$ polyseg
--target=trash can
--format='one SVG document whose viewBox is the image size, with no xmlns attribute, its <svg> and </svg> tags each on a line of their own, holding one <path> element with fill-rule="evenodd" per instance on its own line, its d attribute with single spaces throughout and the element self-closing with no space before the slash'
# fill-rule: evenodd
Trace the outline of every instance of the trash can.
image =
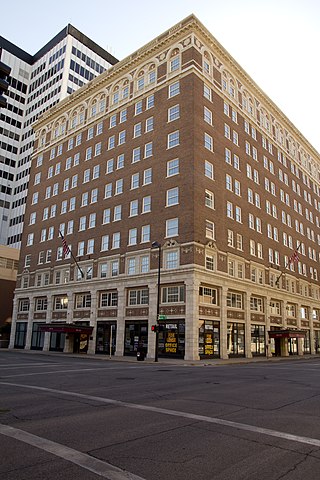
<svg viewBox="0 0 320 480">
<path fill-rule="evenodd" d="M 145 357 L 145 353 L 142 349 L 138 349 L 137 352 L 137 361 L 144 361 Z"/>
</svg>

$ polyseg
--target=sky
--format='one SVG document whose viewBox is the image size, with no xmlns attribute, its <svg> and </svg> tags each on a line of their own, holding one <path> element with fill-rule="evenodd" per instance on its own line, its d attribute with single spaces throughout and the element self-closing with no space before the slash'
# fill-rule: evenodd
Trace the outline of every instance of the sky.
<svg viewBox="0 0 320 480">
<path fill-rule="evenodd" d="M 158 1 L 142 0 L 122 0 L 118 3 L 113 0 L 77 0 L 73 2 L 58 0 L 44 4 L 43 0 L 14 0 L 13 8 L 2 10 L 1 35 L 32 55 L 35 53 L 69 23 L 121 60 L 135 51 L 192 13 L 196 15 L 204 25 L 299 130 L 315 149 L 320 153 L 320 124 L 319 120 L 320 104 L 320 0 L 162 0 Z"/>
</svg>

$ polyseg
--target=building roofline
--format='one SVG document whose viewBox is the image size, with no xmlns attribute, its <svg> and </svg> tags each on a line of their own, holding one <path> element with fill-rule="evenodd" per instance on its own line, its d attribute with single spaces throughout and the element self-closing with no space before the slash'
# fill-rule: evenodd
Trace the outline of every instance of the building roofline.
<svg viewBox="0 0 320 480">
<path fill-rule="evenodd" d="M 116 64 L 119 61 L 112 55 L 76 28 L 70 24 L 65 27 L 37 52 L 33 55 L 26 52 L 5 38 L 0 36 L 0 48 L 4 49 L 29 64 L 32 65 L 49 51 L 62 40 L 69 35 L 73 36 L 77 40 L 83 44 L 112 65 Z"/>
<path fill-rule="evenodd" d="M 33 56 L 28 53 L 8 40 L 1 36 L 0 37 L 0 49 L 6 50 L 7 51 L 13 55 L 19 58 L 23 61 L 31 65 L 33 64 Z"/>
</svg>

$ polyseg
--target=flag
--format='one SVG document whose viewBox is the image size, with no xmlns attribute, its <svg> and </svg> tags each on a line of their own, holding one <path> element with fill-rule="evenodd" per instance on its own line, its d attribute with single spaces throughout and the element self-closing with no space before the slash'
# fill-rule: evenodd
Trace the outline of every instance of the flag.
<svg viewBox="0 0 320 480">
<path fill-rule="evenodd" d="M 61 232 L 59 232 L 62 240 L 63 254 L 66 256 L 70 254 L 71 252 L 71 251 L 68 245 L 67 244 L 66 239 L 64 237 Z"/>
<path fill-rule="evenodd" d="M 296 262 L 300 261 L 299 260 L 299 255 L 297 250 L 295 250 L 289 258 L 289 264 Z"/>
</svg>

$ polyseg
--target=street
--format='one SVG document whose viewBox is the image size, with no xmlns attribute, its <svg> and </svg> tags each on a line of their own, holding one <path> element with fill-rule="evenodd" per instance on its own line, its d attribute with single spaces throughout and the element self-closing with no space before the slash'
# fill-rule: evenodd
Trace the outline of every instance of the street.
<svg viewBox="0 0 320 480">
<path fill-rule="evenodd" d="M 252 480 L 319 480 L 320 471 L 320 358 L 227 365 L 187 365 L 183 361 L 151 363 L 55 354 L 0 350 L 0 445 L 1 451 L 0 480 L 75 480 L 96 480 L 103 478 L 113 480 L 186 480 Z"/>
</svg>

